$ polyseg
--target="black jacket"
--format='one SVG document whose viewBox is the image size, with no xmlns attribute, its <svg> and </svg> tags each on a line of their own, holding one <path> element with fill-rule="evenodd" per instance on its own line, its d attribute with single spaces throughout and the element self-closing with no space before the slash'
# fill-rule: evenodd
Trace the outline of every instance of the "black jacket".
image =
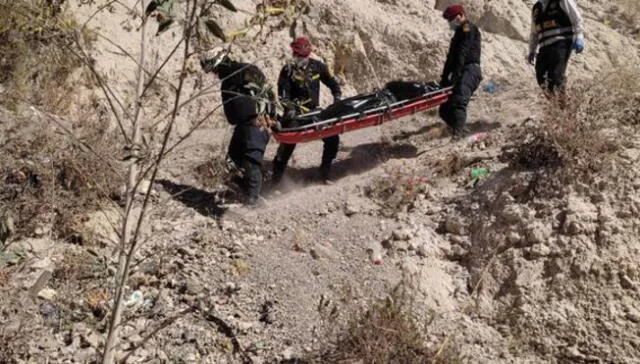
<svg viewBox="0 0 640 364">
<path fill-rule="evenodd" d="M 341 97 L 341 90 L 339 84 L 329 71 L 325 64 L 315 59 L 309 59 L 306 67 L 302 70 L 298 69 L 291 63 L 286 64 L 281 70 L 278 81 L 278 94 L 281 100 L 285 101 L 297 101 L 304 104 L 303 106 L 310 109 L 314 109 L 319 106 L 320 82 L 324 83 L 331 91 L 335 99 Z"/>
<path fill-rule="evenodd" d="M 233 125 L 252 123 L 257 116 L 262 113 L 267 113 L 273 118 L 275 118 L 275 96 L 269 85 L 265 76 L 261 70 L 254 65 L 232 61 L 218 66 L 218 75 L 222 81 L 221 88 L 222 99 L 224 112 L 228 122 Z"/>
<path fill-rule="evenodd" d="M 457 82 L 460 78 L 465 65 L 472 64 L 480 64 L 481 54 L 481 34 L 477 26 L 472 21 L 466 21 L 457 28 L 451 41 L 445 65 L 441 78 L 441 85 L 448 86 Z"/>
</svg>

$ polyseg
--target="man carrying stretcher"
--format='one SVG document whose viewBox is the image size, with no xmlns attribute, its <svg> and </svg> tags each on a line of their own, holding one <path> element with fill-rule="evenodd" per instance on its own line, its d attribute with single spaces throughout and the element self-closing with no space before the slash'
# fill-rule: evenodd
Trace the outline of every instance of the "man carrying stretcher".
<svg viewBox="0 0 640 364">
<path fill-rule="evenodd" d="M 293 59 L 282 68 L 278 81 L 278 93 L 281 103 L 285 105 L 285 117 L 283 121 L 284 127 L 289 127 L 286 122 L 299 114 L 308 112 L 319 107 L 320 83 L 325 84 L 331 91 L 335 102 L 341 99 L 341 90 L 339 84 L 329 71 L 325 64 L 317 60 L 310 58 L 312 47 L 310 41 L 303 36 L 291 43 Z M 324 145 L 320 173 L 322 180 L 328 182 L 332 160 L 337 156 L 339 141 L 339 135 L 323 138 Z M 297 144 L 280 144 L 273 162 L 273 183 L 279 182 L 283 175 L 288 162 Z"/>
</svg>

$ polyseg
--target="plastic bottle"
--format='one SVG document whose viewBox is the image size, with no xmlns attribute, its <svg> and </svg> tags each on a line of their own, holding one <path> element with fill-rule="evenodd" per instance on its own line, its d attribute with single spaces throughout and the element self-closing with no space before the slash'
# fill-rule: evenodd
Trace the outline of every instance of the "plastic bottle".
<svg viewBox="0 0 640 364">
<path fill-rule="evenodd" d="M 371 245 L 370 251 L 371 255 L 371 260 L 374 265 L 381 265 L 382 263 L 382 251 L 381 247 L 379 243 L 374 242 Z"/>
</svg>

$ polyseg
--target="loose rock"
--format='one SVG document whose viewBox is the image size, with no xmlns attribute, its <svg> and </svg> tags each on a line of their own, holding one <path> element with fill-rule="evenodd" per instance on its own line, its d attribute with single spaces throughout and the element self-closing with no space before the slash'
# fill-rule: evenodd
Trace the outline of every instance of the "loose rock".
<svg viewBox="0 0 640 364">
<path fill-rule="evenodd" d="M 39 298 L 51 301 L 54 300 L 57 294 L 58 293 L 54 290 L 50 288 L 46 288 L 37 293 Z"/>
<path fill-rule="evenodd" d="M 411 239 L 411 234 L 409 230 L 405 229 L 397 229 L 392 232 L 392 239 L 396 241 L 407 241 Z"/>
</svg>

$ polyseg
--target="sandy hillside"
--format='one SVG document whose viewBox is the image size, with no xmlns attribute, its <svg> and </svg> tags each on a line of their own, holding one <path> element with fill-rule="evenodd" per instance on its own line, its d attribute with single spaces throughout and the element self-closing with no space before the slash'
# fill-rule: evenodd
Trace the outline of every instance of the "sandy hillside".
<svg viewBox="0 0 640 364">
<path fill-rule="evenodd" d="M 144 242 L 135 257 L 127 298 L 135 291 L 143 295 L 127 304 L 118 355 L 137 347 L 128 362 L 153 363 L 231 363 L 300 362 L 322 351 L 327 323 L 317 308 L 329 299 L 342 324 L 353 310 L 386 296 L 400 283 L 412 296 L 412 314 L 423 326 L 425 346 L 435 352 L 446 342 L 468 363 L 640 363 L 640 269 L 640 164 L 640 141 L 637 132 L 616 135 L 621 144 L 611 158 L 612 179 L 603 177 L 598 190 L 578 180 L 563 194 L 558 186 L 547 187 L 535 169 L 518 168 L 506 158 L 508 149 L 543 117 L 545 104 L 535 85 L 533 68 L 526 63 L 530 0 L 469 0 L 467 6 L 483 32 L 483 82 L 470 106 L 470 129 L 488 134 L 481 142 L 450 141 L 434 112 L 343 135 L 331 185 L 316 183 L 322 143 L 299 144 L 281 186 L 265 185 L 266 205 L 254 211 L 228 204 L 226 188 L 205 183 L 197 167 L 222 153 L 230 136 L 221 112 L 217 112 L 166 160 L 154 186 L 149 219 L 141 231 Z M 119 220 L 116 210 L 86 211 L 81 221 L 82 244 L 53 239 L 46 229 L 12 242 L 10 250 L 22 254 L 9 264 L 1 260 L 0 345 L 8 343 L 0 361 L 33 363 L 94 362 L 104 346 L 107 309 L 116 262 L 111 224 Z M 439 77 L 451 33 L 439 14 L 447 2 L 439 0 L 314 0 L 295 30 L 312 38 L 318 56 L 333 67 L 347 96 L 369 91 L 392 79 L 435 80 Z M 125 6 L 115 3 L 111 12 L 95 12 L 99 5 L 70 0 L 68 9 L 82 22 L 101 31 L 92 51 L 97 70 L 106 76 L 123 101 L 129 102 L 135 94 L 135 63 L 122 52 L 139 55 L 139 26 Z M 586 52 L 573 57 L 567 73 L 573 84 L 585 83 L 624 65 L 640 64 L 637 40 L 617 23 L 620 13 L 607 1 L 579 1 L 586 23 Z M 239 44 L 233 48 L 236 57 L 259 64 L 273 83 L 288 53 L 289 30 L 273 33 L 264 44 Z M 174 101 L 171 86 L 161 82 L 142 110 L 146 133 L 160 128 L 159 116 Z M 215 91 L 180 113 L 173 140 L 185 134 L 219 96 Z M 178 27 L 158 37 L 151 28 L 148 67 L 153 70 L 178 41 Z M 220 12 L 214 16 L 224 29 L 240 29 L 256 1 L 235 0 L 239 13 Z M 184 79 L 187 96 L 216 82 L 196 69 Z M 172 60 L 160 74 L 161 79 L 177 80 L 180 64 Z M 371 246 L 381 246 L 383 265 L 373 265 L 368 254 Z M 489 175 L 474 184 L 469 173 L 480 166 L 489 169 Z M 272 139 L 267 150 L 265 170 L 269 170 L 277 145 Z M 13 115 L 3 109 L 3 130 L 12 130 Z M 499 87 L 494 94 L 482 90 L 490 79 Z M 420 185 L 408 198 L 402 196 L 410 182 Z M 36 284 L 45 271 L 53 273 L 43 287 Z M 78 102 L 100 92 L 83 89 Z M 25 120 L 37 124 L 38 115 L 27 115 Z M 160 332 L 149 335 L 161 324 L 168 323 Z M 325 104 L 331 96 L 323 89 Z M 134 0 L 120 2 L 134 7 Z"/>
</svg>

